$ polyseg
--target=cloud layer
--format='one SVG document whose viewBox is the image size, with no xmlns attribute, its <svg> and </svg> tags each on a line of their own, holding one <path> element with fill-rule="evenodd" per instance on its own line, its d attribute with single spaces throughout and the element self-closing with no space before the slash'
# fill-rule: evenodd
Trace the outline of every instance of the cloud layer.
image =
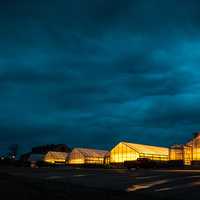
<svg viewBox="0 0 200 200">
<path fill-rule="evenodd" d="M 29 1 L 1 1 L 0 62 L 0 140 L 4 143 L 18 143 L 23 146 L 35 145 L 45 143 L 66 143 L 72 146 L 87 146 L 101 148 L 109 148 L 121 140 L 161 145 L 183 142 L 194 132 L 199 130 L 200 105 L 199 83 L 200 71 L 199 64 L 200 52 L 199 23 L 200 25 L 199 1 L 170 0 L 165 2 L 157 0 L 126 0 L 104 1 L 100 0 L 48 1 L 43 0 Z"/>
</svg>

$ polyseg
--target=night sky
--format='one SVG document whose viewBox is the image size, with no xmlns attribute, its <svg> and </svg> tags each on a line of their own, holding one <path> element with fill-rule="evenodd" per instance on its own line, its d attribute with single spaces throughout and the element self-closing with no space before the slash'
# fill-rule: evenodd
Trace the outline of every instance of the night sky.
<svg viewBox="0 0 200 200">
<path fill-rule="evenodd" d="M 139 143 L 168 146 L 174 143 L 183 143 L 195 132 L 200 129 L 200 0 L 195 0 L 71 0 L 0 0 L 0 144 L 18 143 L 23 150 L 35 145 L 57 143 L 66 143 L 71 147 L 76 146 L 109 149 L 121 140 Z"/>
</svg>

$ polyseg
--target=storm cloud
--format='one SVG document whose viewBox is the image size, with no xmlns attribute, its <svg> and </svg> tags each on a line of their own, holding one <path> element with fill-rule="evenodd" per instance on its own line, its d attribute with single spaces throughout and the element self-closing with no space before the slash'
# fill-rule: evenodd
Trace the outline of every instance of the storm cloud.
<svg viewBox="0 0 200 200">
<path fill-rule="evenodd" d="M 45 0 L 25 1 L 21 0 L 7 1 L 1 1 L 0 10 L 1 24 L 0 40 L 0 140 L 4 143 L 18 143 L 24 148 L 39 144 L 50 143 L 65 143 L 71 146 L 83 146 L 101 148 L 110 148 L 120 140 L 126 140 L 136 142 L 167 146 L 172 144 L 185 142 L 192 133 L 199 130 L 200 104 L 199 83 L 200 71 L 199 65 L 200 57 L 200 12 L 199 14 L 200 4 L 198 0 L 170 0 L 166 1 L 152 0 L 77 0 L 69 1 L 59 0 L 55 1 Z"/>
</svg>

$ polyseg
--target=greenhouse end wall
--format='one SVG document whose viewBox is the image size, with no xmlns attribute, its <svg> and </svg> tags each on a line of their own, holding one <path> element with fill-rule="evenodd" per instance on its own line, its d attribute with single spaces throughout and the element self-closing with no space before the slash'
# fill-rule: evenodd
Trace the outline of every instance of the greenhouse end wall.
<svg viewBox="0 0 200 200">
<path fill-rule="evenodd" d="M 73 165 L 80 164 L 84 164 L 85 163 L 85 159 L 83 155 L 77 150 L 73 150 L 70 154 L 69 158 L 68 163 Z"/>
<path fill-rule="evenodd" d="M 110 157 L 110 161 L 111 165 L 113 163 L 124 163 L 124 161 L 130 161 L 137 160 L 138 157 L 139 159 L 139 153 L 138 153 L 126 145 L 122 144 L 124 143 L 119 143 L 118 145 L 114 147 L 111 151 Z"/>
<path fill-rule="evenodd" d="M 175 145 L 171 147 L 170 146 L 169 153 L 169 159 L 173 161 L 182 160 L 183 160 L 184 154 L 183 152 L 184 148 L 183 146 L 179 145 Z"/>
</svg>

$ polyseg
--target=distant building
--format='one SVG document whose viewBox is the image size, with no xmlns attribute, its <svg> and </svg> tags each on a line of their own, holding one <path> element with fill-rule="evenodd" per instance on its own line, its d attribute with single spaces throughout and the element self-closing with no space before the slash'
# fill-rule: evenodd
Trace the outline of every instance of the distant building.
<svg viewBox="0 0 200 200">
<path fill-rule="evenodd" d="M 37 157 L 37 155 L 40 156 L 38 155 L 43 155 L 44 158 L 47 154 L 49 155 L 47 156 L 51 156 L 50 155 L 55 158 L 52 160 L 51 161 L 55 160 L 56 163 L 57 161 L 56 157 L 57 158 L 58 156 L 54 153 L 49 154 L 47 153 L 50 152 L 56 152 L 65 153 L 65 155 L 71 151 L 71 150 L 67 145 L 63 144 L 51 144 L 49 145 L 45 145 L 34 147 L 32 148 L 31 152 L 26 153 L 22 155 L 21 154 L 20 160 L 23 162 L 29 162 L 31 157 L 34 156 L 32 157 Z"/>
<path fill-rule="evenodd" d="M 48 153 L 44 154 L 35 154 L 33 153 L 29 154 L 29 156 L 26 161 L 31 164 L 32 168 L 33 167 L 37 166 L 38 163 L 43 164 L 41 163 L 46 164 L 44 163 L 49 164 L 66 164 L 66 160 L 67 160 L 69 154 L 65 152 L 59 152 L 49 151 Z"/>
<path fill-rule="evenodd" d="M 106 157 L 106 154 L 107 156 L 109 152 L 108 151 L 92 149 L 84 148 L 74 148 L 70 154 L 68 163 L 72 165 L 79 164 L 79 165 L 86 164 L 98 164 L 103 165 Z"/>
<path fill-rule="evenodd" d="M 65 164 L 68 158 L 68 156 L 69 154 L 65 152 L 61 152 L 49 151 L 44 157 L 44 162 L 55 164 Z"/>
<path fill-rule="evenodd" d="M 153 146 L 140 144 L 124 142 L 121 142 L 118 144 L 111 150 L 110 155 L 110 163 L 113 164 L 122 164 L 126 161 L 134 161 L 138 159 L 139 158 L 147 158 L 151 160 L 166 161 L 170 160 L 169 159 L 169 149 L 164 147 Z"/>
</svg>

